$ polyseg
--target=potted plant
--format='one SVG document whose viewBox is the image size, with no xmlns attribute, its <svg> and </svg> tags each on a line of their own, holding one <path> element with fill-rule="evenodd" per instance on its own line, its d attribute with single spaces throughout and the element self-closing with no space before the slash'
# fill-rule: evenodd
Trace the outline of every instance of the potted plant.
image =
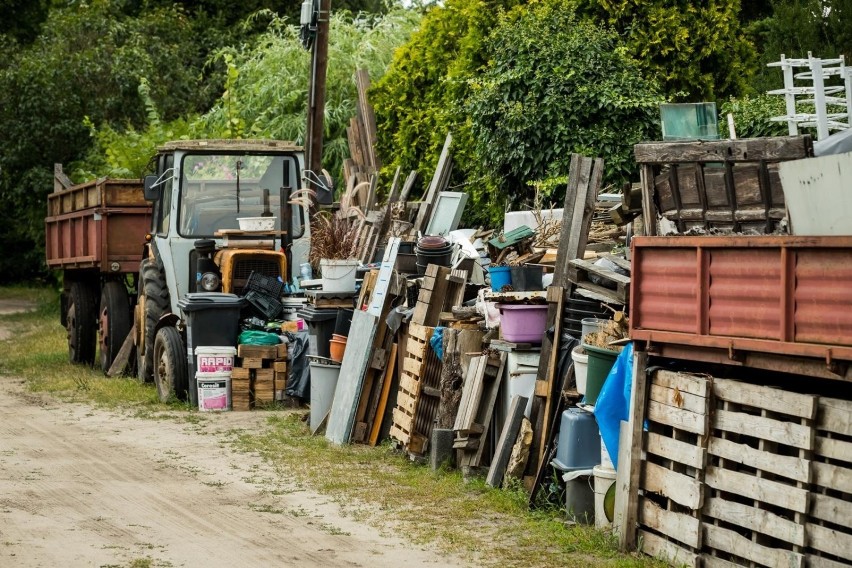
<svg viewBox="0 0 852 568">
<path fill-rule="evenodd" d="M 312 266 L 319 269 L 321 274 L 323 290 L 337 292 L 355 292 L 355 275 L 359 262 L 357 258 L 360 245 L 360 235 L 364 218 L 359 211 L 353 214 L 348 210 L 341 209 L 334 213 L 323 211 L 313 217 L 311 229 L 311 245 L 309 259 Z"/>
</svg>

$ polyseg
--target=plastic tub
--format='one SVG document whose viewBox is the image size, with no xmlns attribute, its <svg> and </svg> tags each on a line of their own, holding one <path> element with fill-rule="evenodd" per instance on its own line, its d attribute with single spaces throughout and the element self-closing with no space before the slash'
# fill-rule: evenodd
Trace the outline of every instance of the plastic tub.
<svg viewBox="0 0 852 568">
<path fill-rule="evenodd" d="M 553 464 L 562 470 L 569 471 L 583 469 L 590 469 L 600 463 L 600 436 L 598 427 L 593 414 L 578 407 L 570 407 L 563 412 L 561 418 L 556 456 L 553 460 Z"/>
<path fill-rule="evenodd" d="M 247 217 L 237 218 L 240 230 L 245 231 L 270 231 L 274 229 L 275 219 L 274 215 L 269 217 Z"/>
<path fill-rule="evenodd" d="M 316 431 L 331 407 L 335 392 L 341 367 L 336 365 L 310 361 L 309 365 L 311 374 L 310 387 L 310 427 L 312 432 Z"/>
<path fill-rule="evenodd" d="M 604 326 L 608 320 L 596 318 L 584 318 L 581 320 L 582 332 L 582 342 L 585 343 L 585 339 L 588 334 L 600 332 L 603 330 Z"/>
<path fill-rule="evenodd" d="M 216 373 L 199 373 L 196 377 L 198 407 L 199 411 L 228 411 L 231 407 L 231 376 L 230 372 L 218 372 Z"/>
<path fill-rule="evenodd" d="M 583 346 L 579 345 L 573 349 L 571 354 L 574 365 L 575 376 L 577 392 L 580 394 L 585 394 L 587 386 L 588 366 L 588 356 L 585 352 Z"/>
<path fill-rule="evenodd" d="M 500 325 L 502 335 L 507 341 L 519 343 L 533 343 L 538 344 L 542 342 L 546 328 L 548 306 L 537 304 L 496 304 L 501 314 L 501 321 Z"/>
<path fill-rule="evenodd" d="M 587 404 L 594 405 L 598 395 L 604 383 L 618 356 L 618 352 L 612 350 L 599 348 L 594 346 L 584 345 L 588 358 L 587 383 L 586 387 L 585 400 Z"/>
<path fill-rule="evenodd" d="M 511 267 L 507 266 L 494 266 L 488 268 L 491 279 L 491 287 L 493 292 L 500 292 L 504 286 L 512 284 L 511 273 Z"/>
<path fill-rule="evenodd" d="M 195 348 L 194 352 L 197 358 L 197 372 L 204 373 L 231 372 L 233 368 L 234 358 L 237 352 L 236 348 L 229 346 L 207 346 Z"/>
<path fill-rule="evenodd" d="M 323 291 L 330 292 L 350 292 L 354 293 L 356 289 L 356 271 L 359 264 L 358 260 L 349 259 L 343 260 L 321 259 L 320 264 L 322 277 L 321 278 Z"/>
</svg>

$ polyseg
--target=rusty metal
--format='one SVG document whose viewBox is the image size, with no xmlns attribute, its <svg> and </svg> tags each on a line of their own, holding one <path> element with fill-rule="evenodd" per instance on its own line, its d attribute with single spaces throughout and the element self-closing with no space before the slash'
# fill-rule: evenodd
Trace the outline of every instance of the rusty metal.
<svg viewBox="0 0 852 568">
<path fill-rule="evenodd" d="M 839 360 L 852 362 L 852 268 L 852 237 L 738 236 L 673 237 L 636 237 L 633 242 L 631 338 L 647 344 L 672 344 L 723 349 L 734 357 L 737 351 L 820 358 L 828 369 Z"/>
</svg>

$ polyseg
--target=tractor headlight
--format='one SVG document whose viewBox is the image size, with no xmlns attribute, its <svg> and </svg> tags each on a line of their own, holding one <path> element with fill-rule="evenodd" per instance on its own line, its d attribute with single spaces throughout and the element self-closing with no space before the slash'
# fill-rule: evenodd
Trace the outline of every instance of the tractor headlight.
<svg viewBox="0 0 852 568">
<path fill-rule="evenodd" d="M 212 292 L 217 291 L 220 287 L 221 283 L 221 279 L 219 275 L 215 273 L 211 272 L 207 272 L 202 275 L 201 280 L 201 285 L 204 290 Z"/>
</svg>

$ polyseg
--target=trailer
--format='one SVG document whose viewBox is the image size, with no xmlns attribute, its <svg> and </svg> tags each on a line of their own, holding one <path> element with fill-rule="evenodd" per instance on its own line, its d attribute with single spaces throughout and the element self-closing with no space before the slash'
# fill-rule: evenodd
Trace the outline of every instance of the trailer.
<svg viewBox="0 0 852 568">
<path fill-rule="evenodd" d="M 49 268 L 62 271 L 61 321 L 68 334 L 69 358 L 72 362 L 93 364 L 97 354 L 100 367 L 106 372 L 131 329 L 139 269 L 147 234 L 151 226 L 151 204 L 145 200 L 142 180 L 100 179 L 69 187 L 60 169 L 54 189 L 48 196 L 45 236 L 46 263 Z"/>
</svg>

